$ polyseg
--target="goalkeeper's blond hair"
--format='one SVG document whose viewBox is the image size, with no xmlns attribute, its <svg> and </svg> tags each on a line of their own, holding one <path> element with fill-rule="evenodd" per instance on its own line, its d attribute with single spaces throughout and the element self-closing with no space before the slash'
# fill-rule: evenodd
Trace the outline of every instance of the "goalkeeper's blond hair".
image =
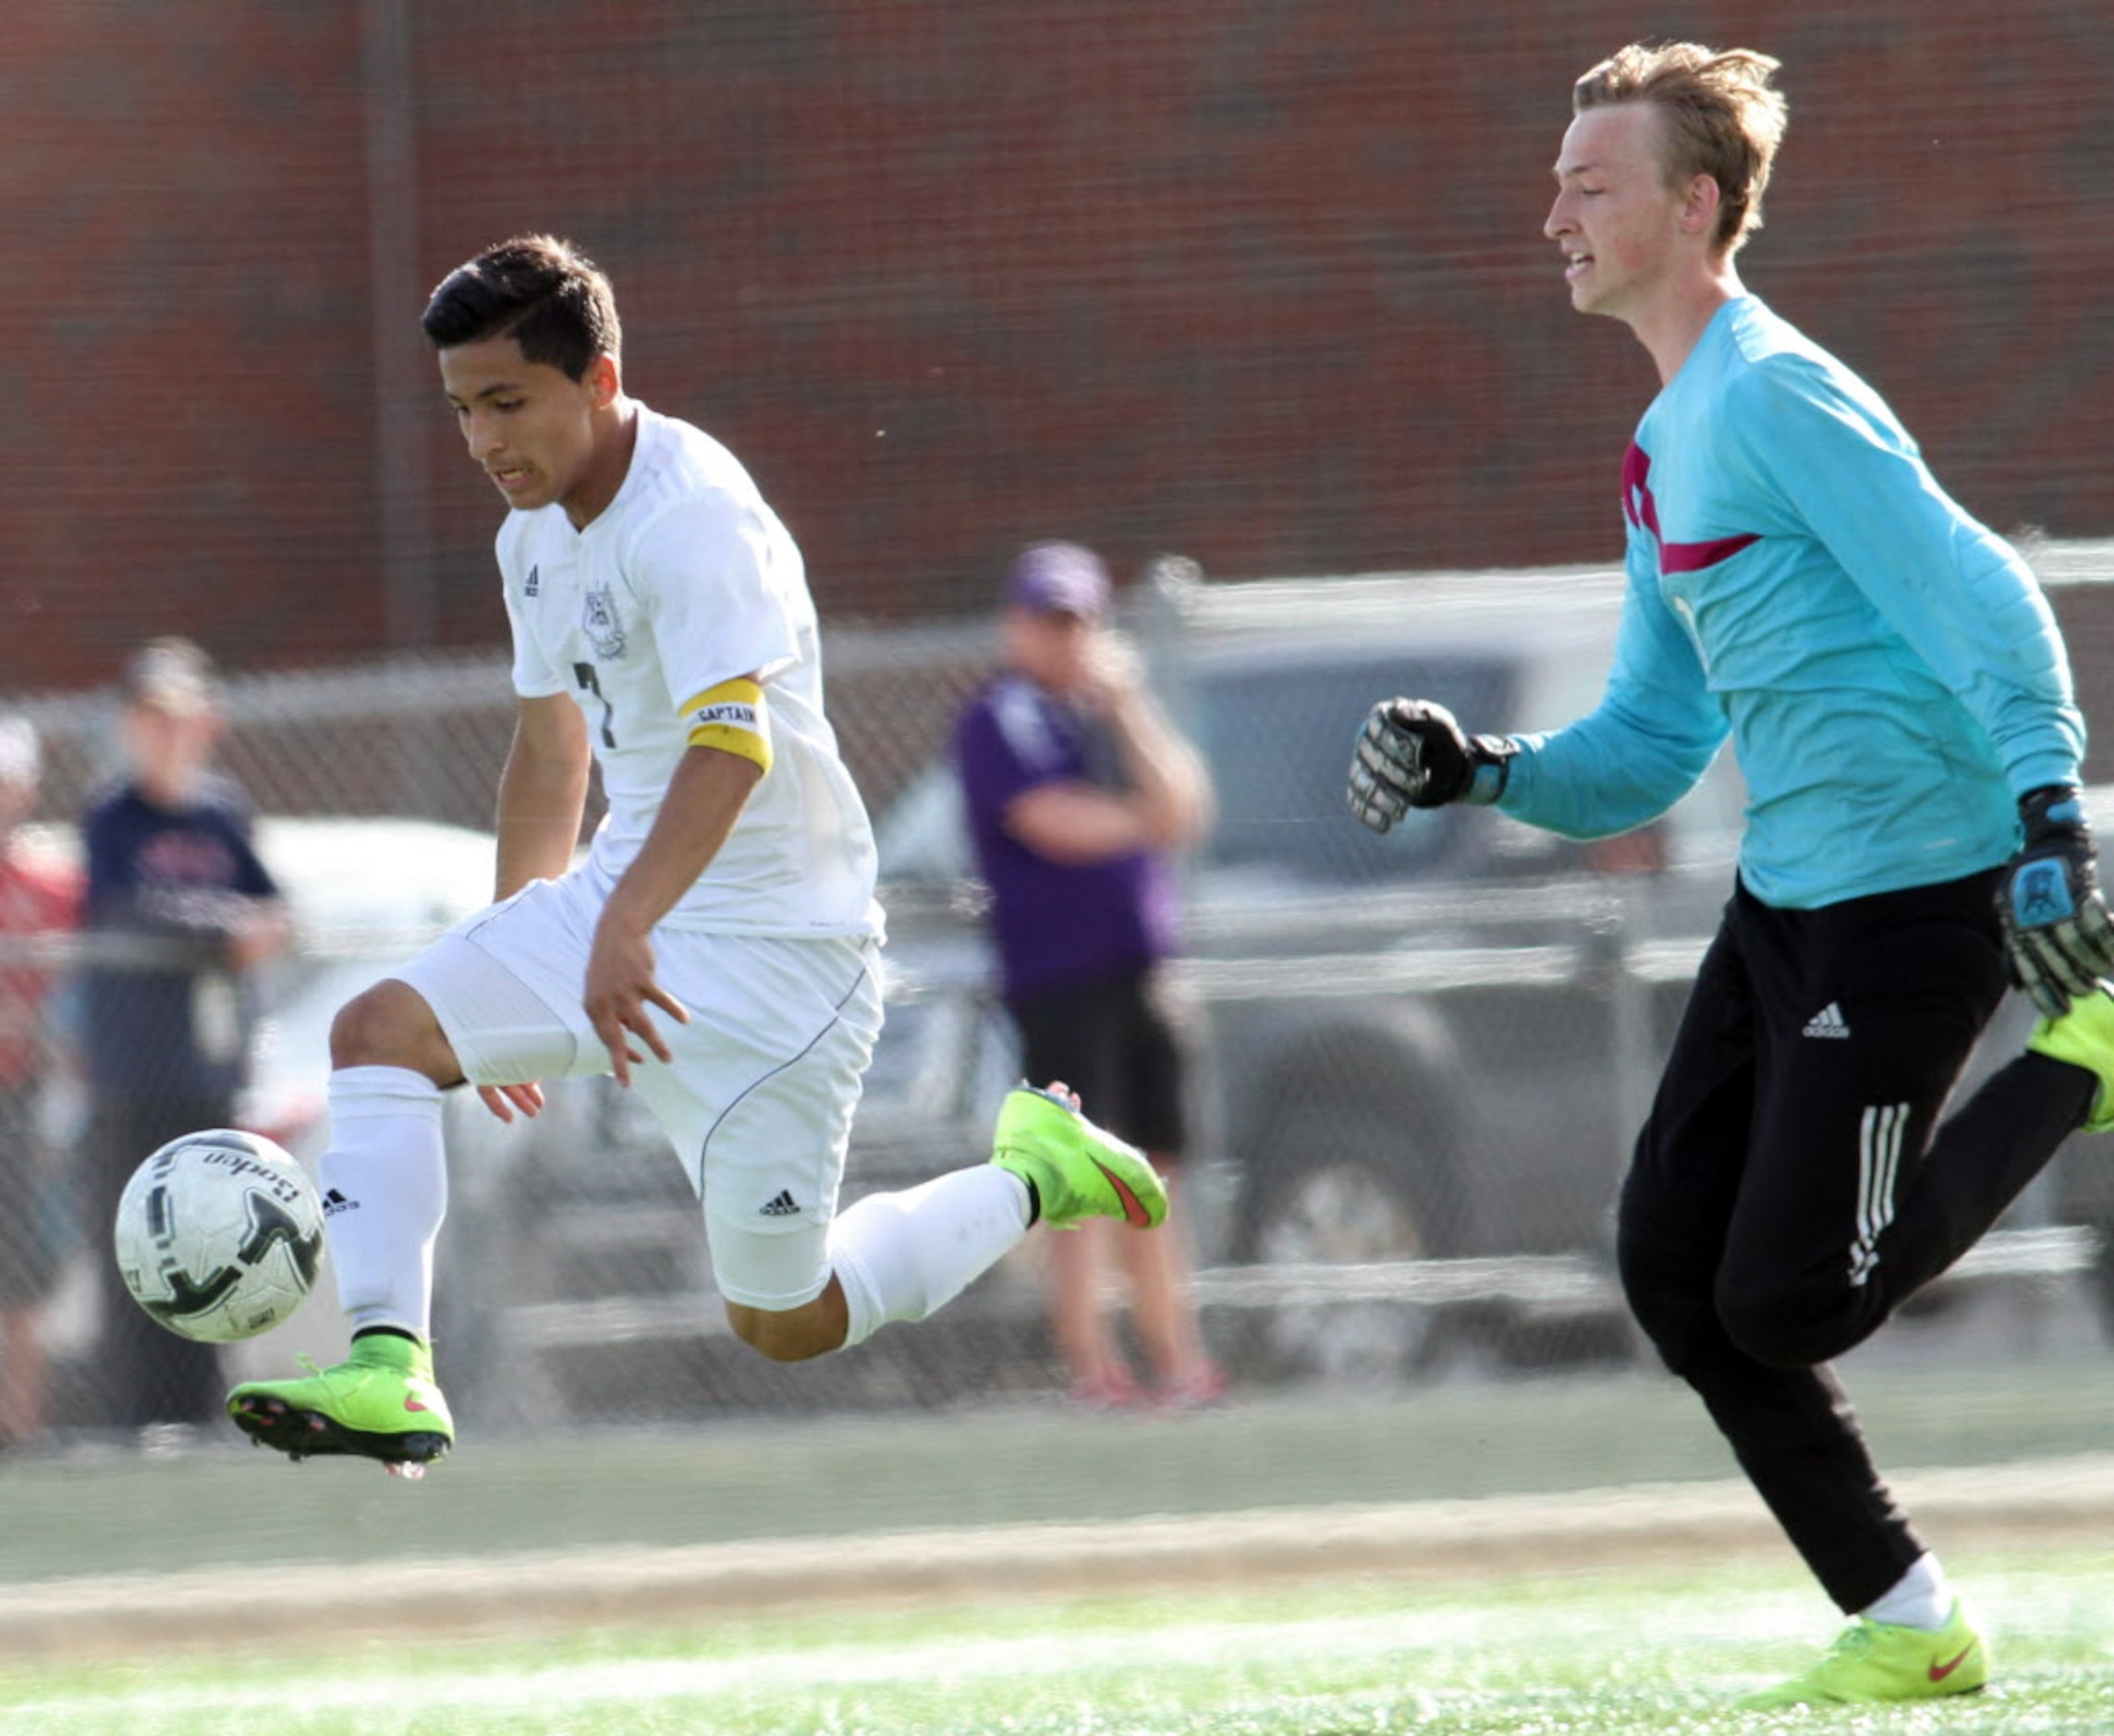
<svg viewBox="0 0 2114 1736">
<path fill-rule="evenodd" d="M 1692 42 L 1625 46 L 1583 75 L 1573 87 L 1573 113 L 1619 104 L 1649 104 L 1665 118 L 1662 169 L 1668 186 L 1678 187 L 1698 174 L 1709 176 L 1719 188 L 1720 201 L 1714 246 L 1720 255 L 1735 252 L 1762 223 L 1762 200 L 1788 120 L 1787 102 L 1771 82 L 1780 64 L 1769 56 L 1746 49 L 1716 50 Z"/>
</svg>

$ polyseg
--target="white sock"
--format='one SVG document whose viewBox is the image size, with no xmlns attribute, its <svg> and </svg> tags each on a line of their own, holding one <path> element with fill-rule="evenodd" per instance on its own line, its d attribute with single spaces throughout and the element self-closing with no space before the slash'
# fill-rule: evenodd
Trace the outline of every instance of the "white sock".
<svg viewBox="0 0 2114 1736">
<path fill-rule="evenodd" d="M 413 1333 L 430 1342 L 433 1248 L 446 1208 L 447 1180 L 442 1136 L 442 1094 L 433 1082 L 415 1070 L 385 1066 L 339 1069 L 328 1080 L 331 1142 L 318 1167 L 325 1201 L 328 1241 L 341 1302 L 355 1330 L 384 1326 Z"/>
<path fill-rule="evenodd" d="M 1926 1551 L 1913 1562 L 1898 1583 L 1861 1614 L 1874 1621 L 1936 1632 L 1943 1629 L 1951 1619 L 1955 1602 L 1942 1568 L 1936 1557 Z"/>
<path fill-rule="evenodd" d="M 941 1176 L 907 1191 L 865 1196 L 844 1210 L 832 1224 L 827 1244 L 831 1264 L 846 1295 L 849 1322 L 844 1349 L 858 1344 L 888 1321 L 921 1321 L 950 1301 L 1021 1240 L 1027 1228 L 1028 1200 L 1025 1185 L 1010 1172 L 989 1164 Z"/>
</svg>

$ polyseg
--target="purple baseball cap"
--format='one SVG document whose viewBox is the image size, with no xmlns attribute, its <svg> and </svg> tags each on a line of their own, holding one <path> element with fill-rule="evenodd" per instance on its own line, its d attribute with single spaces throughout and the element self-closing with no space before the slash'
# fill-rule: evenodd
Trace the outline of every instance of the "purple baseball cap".
<svg viewBox="0 0 2114 1736">
<path fill-rule="evenodd" d="M 1105 614 L 1111 597 L 1108 569 L 1099 556 L 1081 544 L 1053 541 L 1028 546 L 1014 558 L 1007 572 L 1006 595 L 1008 605 L 1040 614 L 1070 615 L 1090 619 Z"/>
</svg>

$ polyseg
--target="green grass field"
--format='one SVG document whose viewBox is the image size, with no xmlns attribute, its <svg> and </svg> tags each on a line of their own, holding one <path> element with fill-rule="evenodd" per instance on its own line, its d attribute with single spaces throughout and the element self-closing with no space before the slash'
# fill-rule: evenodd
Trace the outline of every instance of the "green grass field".
<svg viewBox="0 0 2114 1736">
<path fill-rule="evenodd" d="M 211 1736 L 261 1727 L 282 1736 L 1336 1736 L 1403 1730 L 1499 1736 L 1828 1729 L 1873 1736 L 1897 1732 L 2105 1732 L 2114 1729 L 2114 1557 L 2094 1552 L 1979 1553 L 1954 1560 L 1995 1643 L 2000 1685 L 1985 1694 L 1934 1705 L 1825 1714 L 1741 1715 L 1728 1705 L 1743 1689 L 1803 1666 L 1830 1634 L 1830 1612 L 1790 1568 L 1602 1573 L 1434 1583 L 1338 1583 L 1131 1600 L 1013 1600 L 902 1610 L 807 1613 L 669 1628 L 584 1629 L 559 1639 L 394 1643 L 296 1655 L 190 1648 L 171 1656 L 93 1666 L 0 1665 L 0 1724 L 13 1736 Z"/>
<path fill-rule="evenodd" d="M 343 1461 L 291 1466 L 230 1443 L 165 1459 L 108 1452 L 0 1461 L 0 1731 L 6 1736 L 216 1736 L 253 1728 L 279 1736 L 1333 1736 L 1391 1731 L 1649 1736 L 1661 1731 L 2114 1732 L 2114 1522 L 2105 1452 L 2114 1435 L 2114 1367 L 2096 1342 L 2066 1357 L 1872 1361 L 1853 1380 L 1885 1464 L 1925 1468 L 1903 1486 L 1995 1644 L 2000 1691 L 1918 1708 L 1769 1719 L 1729 1709 L 1739 1692 L 1806 1667 L 1833 1636 L 1835 1618 L 1750 1499 L 1744 1531 L 1717 1510 L 1692 1520 L 1675 1495 L 1724 1484 L 1732 1467 L 1685 1391 L 1646 1372 L 1345 1394 L 1259 1395 L 1181 1422 L 1089 1419 L 1045 1406 L 868 1417 L 752 1419 L 694 1428 L 475 1440 L 419 1485 Z M 701 1569 L 656 1601 L 601 1602 L 593 1570 L 754 1548 L 768 1557 L 763 1579 Z M 1213 1553 L 1141 1567 L 1150 1537 L 1210 1541 L 1289 1513 L 1303 1552 Z M 1647 1554 L 1593 1548 L 1593 1491 L 1622 1485 L 1658 1525 Z M 926 1533 L 964 1539 L 984 1568 L 972 1586 L 904 1575 L 894 1547 Z M 1038 1527 L 1099 1527 L 1121 1544 L 1067 1578 L 1037 1571 Z M 788 1563 L 852 1564 L 872 1545 L 889 1563 L 825 1608 Z M 387 1585 L 389 1637 L 332 1638 L 378 1606 L 318 1607 L 332 1588 Z M 1460 1509 L 1509 1512 L 1500 1534 L 1441 1527 Z M 439 1592 L 408 1574 L 465 1568 Z M 156 1628 L 171 1606 L 211 1621 Z M 1415 1515 L 1384 1535 L 1369 1529 L 1387 1511 Z"/>
<path fill-rule="evenodd" d="M 1471 1382 L 1352 1394 L 1291 1391 L 1252 1396 L 1179 1422 L 1082 1416 L 1052 1405 L 823 1417 L 760 1417 L 681 1427 L 494 1439 L 467 1429 L 459 1451 L 417 1485 L 390 1480 L 371 1466 L 322 1461 L 293 1466 L 220 1434 L 214 1449 L 164 1459 L 118 1455 L 0 1460 L 0 1583 L 308 1560 L 350 1563 L 411 1553 L 442 1556 L 837 1536 L 892 1530 L 1226 1512 L 1258 1507 L 1456 1498 L 1733 1476 L 1730 1457 L 1689 1393 L 1669 1376 L 1639 1370 L 1498 1382 Z M 1845 1363 L 1879 1461 L 1888 1469 L 2024 1462 L 2105 1451 L 2114 1443 L 2114 1362 L 2096 1340 L 2062 1358 L 2008 1354 L 1942 1365 Z"/>
</svg>

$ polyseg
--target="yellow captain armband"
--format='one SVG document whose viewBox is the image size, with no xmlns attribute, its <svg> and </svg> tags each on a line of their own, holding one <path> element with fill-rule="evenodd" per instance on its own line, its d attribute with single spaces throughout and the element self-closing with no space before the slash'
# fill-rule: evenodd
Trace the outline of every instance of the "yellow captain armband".
<svg viewBox="0 0 2114 1736">
<path fill-rule="evenodd" d="M 748 678 L 737 678 L 719 684 L 692 698 L 681 709 L 689 727 L 688 742 L 693 746 L 705 746 L 748 759 L 767 774 L 773 759 L 763 691 L 759 683 Z"/>
</svg>

